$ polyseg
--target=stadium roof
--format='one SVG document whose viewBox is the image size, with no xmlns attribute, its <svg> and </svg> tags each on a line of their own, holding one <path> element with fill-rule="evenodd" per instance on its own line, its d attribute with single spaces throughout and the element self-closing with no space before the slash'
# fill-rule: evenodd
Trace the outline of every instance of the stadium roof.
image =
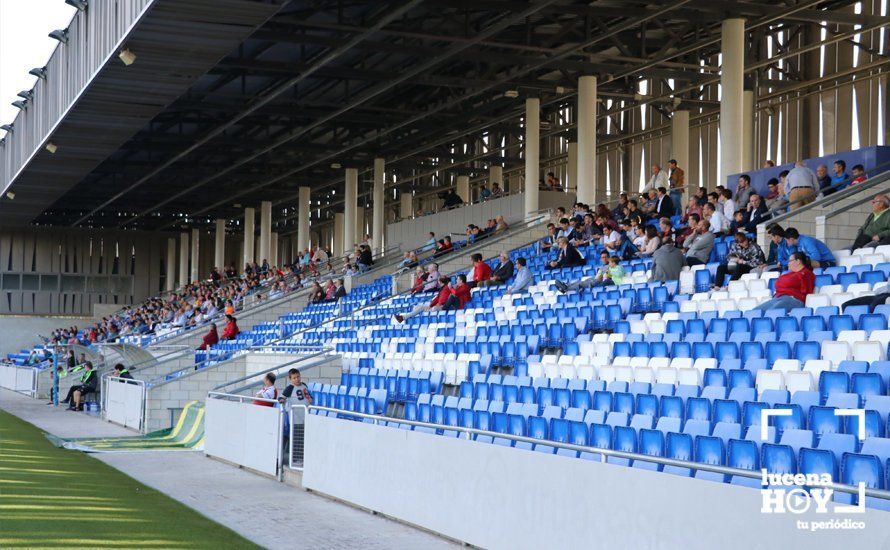
<svg viewBox="0 0 890 550">
<path fill-rule="evenodd" d="M 294 206 L 299 185 L 327 191 L 326 202 L 335 207 L 339 196 L 329 193 L 344 180 L 340 165 L 369 170 L 375 156 L 386 158 L 388 171 L 406 175 L 444 167 L 472 156 L 456 153 L 448 146 L 470 131 L 519 132 L 525 96 L 540 97 L 543 105 L 571 104 L 579 75 L 599 75 L 598 96 L 623 100 L 625 110 L 643 102 L 670 111 L 678 101 L 693 108 L 717 109 L 717 103 L 700 98 L 701 86 L 718 80 L 720 24 L 727 17 L 744 17 L 751 32 L 768 33 L 822 23 L 887 25 L 885 18 L 854 14 L 851 1 L 779 3 L 765 0 L 582 1 L 562 0 L 452 0 L 362 1 L 154 0 L 131 30 L 124 43 L 138 58 L 127 67 L 112 54 L 52 133 L 55 155 L 40 147 L 11 184 L 17 200 L 0 200 L 0 223 L 165 229 L 208 224 L 215 218 L 238 219 L 244 207 L 272 199 L 277 217 L 293 216 L 276 207 Z M 671 80 L 678 99 L 635 96 L 639 78 Z M 519 163 L 495 150 L 486 160 Z M 749 62 L 766 59 L 766 52 L 751 51 Z M 786 63 L 785 70 L 792 75 L 801 68 Z M 570 134 L 573 126 L 553 130 Z"/>
</svg>

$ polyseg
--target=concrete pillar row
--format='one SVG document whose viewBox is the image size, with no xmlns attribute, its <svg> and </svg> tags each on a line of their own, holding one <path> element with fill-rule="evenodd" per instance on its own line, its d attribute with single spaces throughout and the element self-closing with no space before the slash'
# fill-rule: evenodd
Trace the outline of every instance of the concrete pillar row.
<svg viewBox="0 0 890 550">
<path fill-rule="evenodd" d="M 214 255 L 214 267 L 220 268 L 221 273 L 225 268 L 225 249 L 226 227 L 226 219 L 217 219 L 215 225 L 215 232 L 214 236 L 215 240 Z"/>
<path fill-rule="evenodd" d="M 747 171 L 757 169 L 755 157 L 754 122 L 755 115 L 754 110 L 754 92 L 751 90 L 743 90 L 743 116 L 742 123 L 743 127 L 742 134 L 742 158 L 741 171 Z"/>
<path fill-rule="evenodd" d="M 374 158 L 374 169 L 372 199 L 372 225 L 371 234 L 374 247 L 378 252 L 382 252 L 385 248 L 385 160 L 382 158 Z"/>
<path fill-rule="evenodd" d="M 178 287 L 188 283 L 189 271 L 189 232 L 183 232 L 180 234 L 179 265 L 179 272 Z"/>
<path fill-rule="evenodd" d="M 257 255 L 258 263 L 262 263 L 265 259 L 271 263 L 271 232 L 272 210 L 272 203 L 268 201 L 261 202 L 260 223 L 260 241 L 259 250 Z"/>
<path fill-rule="evenodd" d="M 400 219 L 408 219 L 412 218 L 414 212 L 413 209 L 413 195 L 408 191 L 402 191 L 400 198 Z"/>
<path fill-rule="evenodd" d="M 190 276 L 190 282 L 198 281 L 200 279 L 199 266 L 199 253 L 200 233 L 198 229 L 192 229 L 191 234 L 190 251 L 191 249 Z"/>
<path fill-rule="evenodd" d="M 740 18 L 723 20 L 721 36 L 722 63 L 721 72 L 720 135 L 721 145 L 721 163 L 718 183 L 725 184 L 729 175 L 744 171 L 744 88 L 745 34 L 745 20 Z"/>
<path fill-rule="evenodd" d="M 310 247 L 310 217 L 311 195 L 309 187 L 302 186 L 298 188 L 298 221 L 297 244 L 298 251 L 301 252 Z"/>
<path fill-rule="evenodd" d="M 254 239 L 255 231 L 255 208 L 245 208 L 244 233 L 244 241 L 242 265 L 237 267 L 239 271 L 243 269 L 245 264 L 252 263 L 255 257 L 255 243 Z"/>
<path fill-rule="evenodd" d="M 358 178 L 357 168 L 346 168 L 345 173 L 344 220 L 343 230 L 341 234 L 342 239 L 341 248 L 341 253 L 347 253 L 352 251 L 356 232 L 356 217 Z"/>
<path fill-rule="evenodd" d="M 685 180 L 686 184 L 682 198 L 681 203 L 685 205 L 692 193 L 691 179 L 689 169 L 689 111 L 683 110 L 674 111 L 671 121 L 671 158 L 677 161 L 678 167 L 686 173 Z"/>
<path fill-rule="evenodd" d="M 167 251 L 166 270 L 165 291 L 173 291 L 176 287 L 176 245 L 177 245 L 175 236 L 167 239 Z"/>
<path fill-rule="evenodd" d="M 457 193 L 463 201 L 468 203 L 473 201 L 470 193 L 470 189 L 469 176 L 462 175 L 457 177 Z"/>
</svg>

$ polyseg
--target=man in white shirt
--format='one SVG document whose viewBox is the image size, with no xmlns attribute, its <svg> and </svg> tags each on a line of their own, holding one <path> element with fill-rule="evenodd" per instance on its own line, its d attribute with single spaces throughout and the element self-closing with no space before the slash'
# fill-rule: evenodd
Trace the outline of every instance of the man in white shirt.
<svg viewBox="0 0 890 550">
<path fill-rule="evenodd" d="M 703 208 L 703 216 L 709 223 L 709 230 L 716 235 L 720 235 L 725 233 L 729 226 L 729 220 L 723 215 L 721 211 L 715 207 L 712 203 L 707 203 Z"/>
<path fill-rule="evenodd" d="M 608 226 L 604 226 L 603 244 L 607 249 L 612 250 L 616 250 L 621 244 L 622 240 L 622 236 L 620 232 L 612 229 Z"/>
<path fill-rule="evenodd" d="M 737 209 L 735 201 L 732 198 L 732 192 L 728 189 L 723 189 L 721 193 L 722 215 L 728 220 L 732 220 L 735 213 Z"/>
<path fill-rule="evenodd" d="M 669 181 L 667 173 L 662 170 L 659 164 L 652 164 L 652 175 L 641 192 L 641 194 L 645 194 L 650 190 L 656 190 L 660 187 L 669 187 Z"/>
</svg>

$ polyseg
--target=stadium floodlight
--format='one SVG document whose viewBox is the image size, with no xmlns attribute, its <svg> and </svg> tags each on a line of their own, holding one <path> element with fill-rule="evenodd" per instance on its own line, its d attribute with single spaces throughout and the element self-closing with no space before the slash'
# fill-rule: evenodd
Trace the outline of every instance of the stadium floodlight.
<svg viewBox="0 0 890 550">
<path fill-rule="evenodd" d="M 18 93 L 17 96 L 23 99 L 28 100 L 32 99 L 34 94 L 32 90 L 23 90 Z"/>
<path fill-rule="evenodd" d="M 14 124 L 2 124 L 4 125 L 0 125 L 0 130 L 4 130 L 9 133 L 13 132 L 14 128 Z"/>
<path fill-rule="evenodd" d="M 516 98 L 520 95 L 518 90 L 508 90 L 504 92 L 504 96 L 508 98 Z"/>
<path fill-rule="evenodd" d="M 54 154 L 57 150 L 58 149 L 57 145 L 52 142 L 48 142 L 45 147 L 46 149 L 49 153 Z"/>
<path fill-rule="evenodd" d="M 47 76 L 47 71 L 46 67 L 40 67 L 29 70 L 29 74 L 34 76 L 40 79 L 45 80 Z"/>
<path fill-rule="evenodd" d="M 27 100 L 20 100 L 12 102 L 12 105 L 24 111 L 27 107 Z"/>
<path fill-rule="evenodd" d="M 76 8 L 77 10 L 82 11 L 86 10 L 88 4 L 88 0 L 65 0 L 65 3 Z"/>
<path fill-rule="evenodd" d="M 125 65 L 129 66 L 133 64 L 137 58 L 135 54 L 128 49 L 123 49 L 118 56 Z"/>
<path fill-rule="evenodd" d="M 331 169 L 339 169 L 343 166 L 339 163 L 333 163 L 330 165 Z"/>
<path fill-rule="evenodd" d="M 49 37 L 54 39 L 64 44 L 67 44 L 69 37 L 68 29 L 57 29 L 48 34 Z"/>
<path fill-rule="evenodd" d="M 15 193 L 11 191 L 10 191 L 6 193 L 6 197 L 10 199 L 10 200 L 14 200 L 15 196 Z"/>
</svg>

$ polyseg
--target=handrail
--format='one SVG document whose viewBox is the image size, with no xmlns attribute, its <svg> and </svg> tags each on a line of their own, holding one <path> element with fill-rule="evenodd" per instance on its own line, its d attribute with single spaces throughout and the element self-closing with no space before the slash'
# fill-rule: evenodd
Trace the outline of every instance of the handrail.
<svg viewBox="0 0 890 550">
<path fill-rule="evenodd" d="M 804 211 L 814 208 L 827 206 L 844 199 L 864 190 L 873 188 L 890 179 L 890 162 L 872 168 L 878 172 L 866 180 L 854 186 L 847 185 L 854 179 L 852 177 L 848 179 L 821 190 L 815 190 L 816 194 L 823 193 L 823 198 L 809 203 L 799 208 L 791 210 L 791 205 L 798 204 L 809 199 L 805 198 L 788 203 L 781 207 L 769 210 L 763 215 L 761 224 L 767 224 L 778 223 Z M 834 190 L 836 191 L 826 196 L 823 192 Z M 845 189 L 839 189 L 845 185 Z M 786 211 L 777 215 L 781 211 Z"/>
<path fill-rule="evenodd" d="M 278 405 L 278 401 L 273 399 L 268 399 L 264 398 L 219 392 L 211 391 L 208 394 L 208 398 L 235 400 L 242 403 L 248 400 L 252 402 L 256 401 Z"/>
<path fill-rule="evenodd" d="M 327 361 L 326 355 L 334 349 L 332 348 L 323 348 L 315 353 L 297 358 L 264 370 L 258 371 L 246 376 L 235 379 L 215 387 L 211 391 L 215 392 L 227 387 L 276 370 L 305 361 L 318 358 L 323 357 L 325 361 L 319 361 L 302 368 L 306 369 L 316 367 Z M 251 383 L 235 389 L 231 392 L 237 392 L 255 385 L 255 383 Z"/>
<path fill-rule="evenodd" d="M 592 446 L 587 446 L 477 429 L 396 418 L 381 415 L 362 413 L 322 406 L 310 405 L 308 409 L 335 413 L 340 415 L 372 420 L 376 423 L 383 422 L 390 422 L 447 431 L 454 431 L 466 434 L 468 440 L 472 440 L 470 436 L 480 435 L 526 443 L 537 444 L 574 451 L 601 454 L 601 462 L 606 462 L 607 457 L 611 457 L 650 462 L 662 465 L 680 467 L 725 475 L 738 476 L 754 479 L 763 479 L 762 471 L 755 471 L 723 466 L 615 450 Z M 844 493 L 855 494 L 862 492 L 867 496 L 890 500 L 890 490 L 866 488 L 864 483 L 860 483 L 858 487 L 839 483 L 825 484 L 825 487 Z"/>
</svg>

